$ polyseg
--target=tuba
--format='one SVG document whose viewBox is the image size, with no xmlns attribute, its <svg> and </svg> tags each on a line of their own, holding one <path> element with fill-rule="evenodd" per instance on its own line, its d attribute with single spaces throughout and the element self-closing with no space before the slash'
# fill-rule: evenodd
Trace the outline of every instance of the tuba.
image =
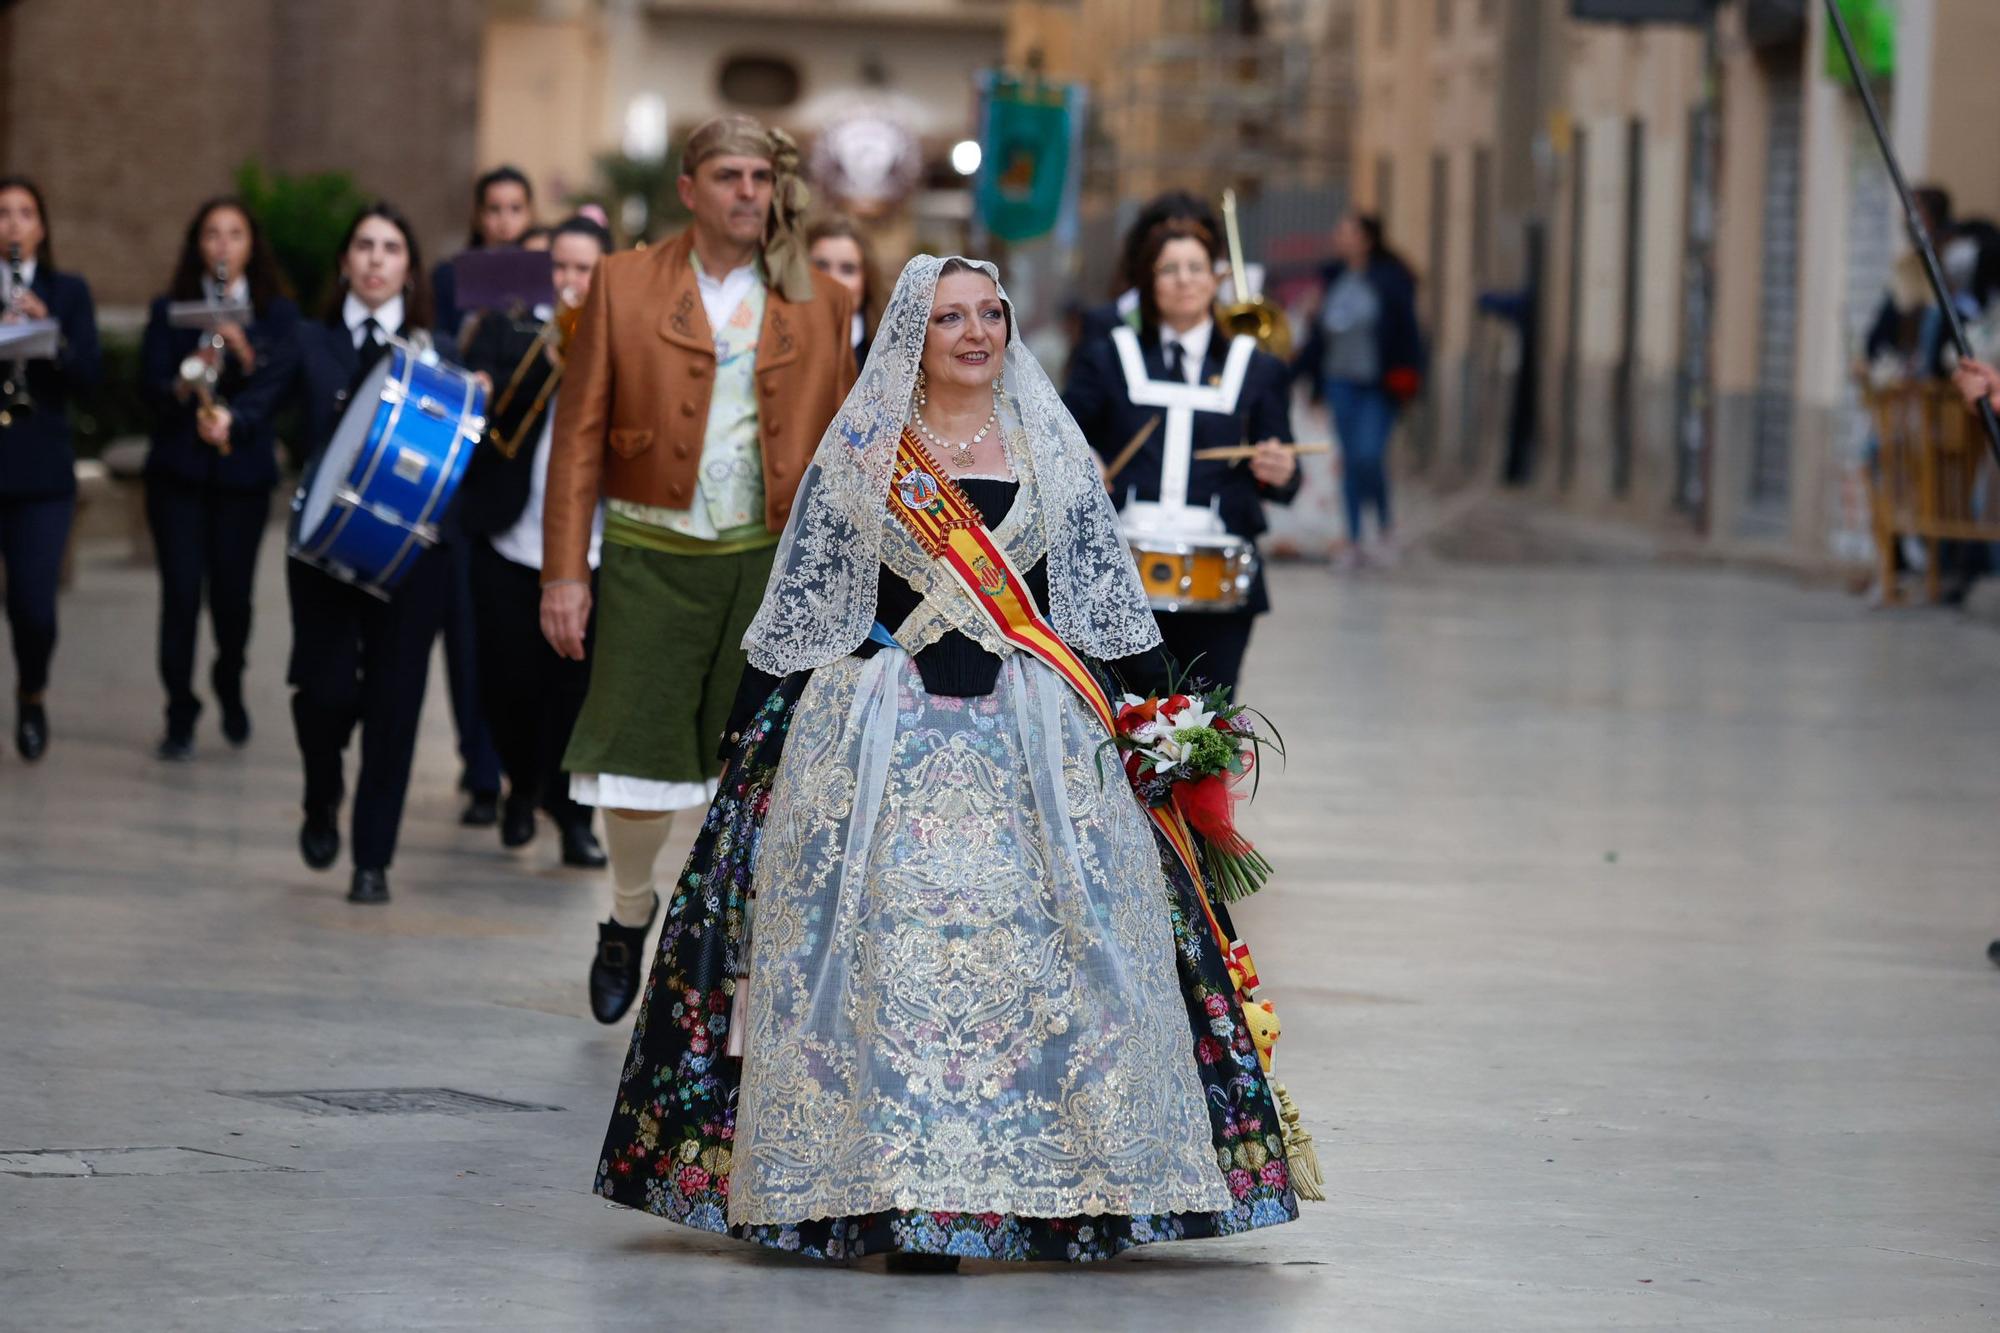
<svg viewBox="0 0 2000 1333">
<path fill-rule="evenodd" d="M 16 424 L 34 410 L 28 379 L 28 361 L 24 358 L 17 358 L 8 364 L 5 380 L 0 385 L 0 426 Z M 8 256 L 10 287 L 7 313 L 14 316 L 20 314 L 20 298 L 26 287 L 22 247 L 17 242 L 9 245 Z"/>
<path fill-rule="evenodd" d="M 1249 296 L 1246 283 L 1247 271 L 1243 258 L 1234 188 L 1223 191 L 1223 207 L 1232 282 L 1237 299 L 1219 311 L 1218 319 L 1232 335 L 1246 335 L 1255 339 L 1261 349 L 1289 363 L 1292 352 L 1292 341 L 1288 317 L 1282 309 L 1261 295 Z"/>
</svg>

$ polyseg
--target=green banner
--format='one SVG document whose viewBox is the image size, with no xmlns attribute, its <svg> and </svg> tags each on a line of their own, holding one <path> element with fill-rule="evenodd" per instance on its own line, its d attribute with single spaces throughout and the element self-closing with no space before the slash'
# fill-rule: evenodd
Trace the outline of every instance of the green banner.
<svg viewBox="0 0 2000 1333">
<path fill-rule="evenodd" d="M 1061 216 L 1070 175 L 1073 121 L 1066 89 L 1051 86 L 1025 87 L 1017 82 L 994 80 L 986 101 L 982 139 L 983 154 L 977 193 L 980 215 L 987 230 L 1000 241 L 1017 242 L 1034 239 L 1053 231 Z"/>
<path fill-rule="evenodd" d="M 1885 81 L 1893 78 L 1896 66 L 1896 10 L 1893 0 L 1837 0 L 1865 72 L 1871 81 Z M 1853 76 L 1837 35 L 1829 22 L 1826 35 L 1827 77 L 1851 87 Z"/>
</svg>

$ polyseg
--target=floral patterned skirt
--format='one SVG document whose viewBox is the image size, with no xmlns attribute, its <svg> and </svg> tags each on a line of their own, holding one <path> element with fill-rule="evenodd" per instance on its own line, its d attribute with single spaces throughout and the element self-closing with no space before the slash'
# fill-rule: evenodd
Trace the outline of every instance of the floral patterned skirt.
<svg viewBox="0 0 2000 1333">
<path fill-rule="evenodd" d="M 1152 844 L 1164 878 L 1180 1006 L 1178 1050 L 1191 1064 L 1206 1113 L 1213 1187 L 1190 1196 L 1227 1204 L 1142 1213 L 1100 1205 L 1068 1216 L 896 1206 L 734 1226 L 729 1221 L 742 1061 L 724 1054 L 737 975 L 745 972 L 749 894 L 758 858 L 776 830 L 767 830 L 773 785 L 788 738 L 826 712 L 816 704 L 806 720 L 795 719 L 809 676 L 786 678 L 743 735 L 668 905 L 658 952 L 638 1016 L 595 1186 L 607 1199 L 688 1225 L 815 1257 L 844 1261 L 879 1252 L 898 1251 L 1008 1260 L 1095 1260 L 1153 1241 L 1226 1235 L 1293 1220 L 1298 1215 L 1271 1090 L 1263 1076 L 1220 953 L 1205 930 L 1197 890 L 1163 841 Z M 860 674 L 861 662 L 842 662 L 823 670 L 831 676 Z M 752 1000 L 753 1033 L 757 1014 L 770 1008 L 760 996 Z"/>
</svg>

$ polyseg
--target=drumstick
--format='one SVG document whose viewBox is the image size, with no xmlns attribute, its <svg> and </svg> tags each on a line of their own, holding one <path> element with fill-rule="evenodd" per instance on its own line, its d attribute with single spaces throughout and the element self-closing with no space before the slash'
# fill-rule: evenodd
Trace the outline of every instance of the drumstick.
<svg viewBox="0 0 2000 1333">
<path fill-rule="evenodd" d="M 1259 446 L 1251 445 L 1206 448 L 1193 451 L 1192 457 L 1201 460 L 1237 461 L 1252 458 Z M 1332 453 L 1332 444 L 1324 442 L 1296 444 L 1280 445 L 1297 455 Z"/>
<path fill-rule="evenodd" d="M 1161 418 L 1153 417 L 1139 430 L 1107 466 L 1105 472 L 1105 479 L 1107 483 L 1118 475 L 1133 459 L 1157 427 Z"/>
</svg>

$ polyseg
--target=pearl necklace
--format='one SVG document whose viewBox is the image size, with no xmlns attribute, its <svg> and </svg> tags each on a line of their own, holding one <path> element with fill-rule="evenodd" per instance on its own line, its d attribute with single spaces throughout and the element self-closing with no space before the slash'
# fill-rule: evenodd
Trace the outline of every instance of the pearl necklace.
<svg viewBox="0 0 2000 1333">
<path fill-rule="evenodd" d="M 973 450 L 991 431 L 997 420 L 997 398 L 986 422 L 970 440 L 962 444 L 946 441 L 931 430 L 924 418 L 920 408 L 914 413 L 917 426 L 922 435 L 941 448 L 952 452 L 949 461 L 959 469 L 970 468 L 974 462 Z"/>
</svg>

